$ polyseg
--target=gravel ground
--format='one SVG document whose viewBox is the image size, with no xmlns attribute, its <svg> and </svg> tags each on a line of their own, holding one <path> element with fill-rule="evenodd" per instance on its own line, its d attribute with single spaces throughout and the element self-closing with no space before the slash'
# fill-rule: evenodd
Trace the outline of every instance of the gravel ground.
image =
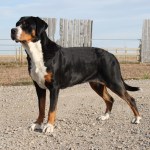
<svg viewBox="0 0 150 150">
<path fill-rule="evenodd" d="M 115 100 L 114 106 L 109 120 L 102 121 L 98 118 L 104 113 L 105 108 L 105 104 L 101 98 L 92 90 L 88 84 L 84 84 L 72 87 L 61 91 L 59 97 L 57 116 L 54 133 L 52 134 L 45 134 L 38 131 L 29 131 L 28 127 L 31 123 L 35 121 L 38 113 L 38 107 L 36 95 L 34 87 L 32 85 L 28 86 L 0 86 L 0 149 L 3 150 L 112 150 L 110 149 L 119 150 L 146 150 L 150 149 L 150 84 L 150 80 L 130 80 L 125 81 L 131 85 L 138 86 L 143 88 L 143 92 L 139 91 L 138 92 L 130 93 L 136 99 L 139 110 L 142 116 L 141 124 L 135 125 L 130 123 L 133 118 L 133 114 L 127 104 L 113 93 L 111 93 Z M 49 94 L 47 90 L 47 106 L 46 111 L 48 111 L 49 102 L 48 100 Z"/>
</svg>

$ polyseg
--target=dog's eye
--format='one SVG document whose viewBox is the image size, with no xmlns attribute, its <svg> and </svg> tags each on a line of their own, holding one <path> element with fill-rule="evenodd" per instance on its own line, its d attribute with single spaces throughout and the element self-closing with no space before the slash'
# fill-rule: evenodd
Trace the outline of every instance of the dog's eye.
<svg viewBox="0 0 150 150">
<path fill-rule="evenodd" d="M 28 27 L 30 25 L 26 22 L 24 22 L 22 23 L 23 27 Z"/>
</svg>

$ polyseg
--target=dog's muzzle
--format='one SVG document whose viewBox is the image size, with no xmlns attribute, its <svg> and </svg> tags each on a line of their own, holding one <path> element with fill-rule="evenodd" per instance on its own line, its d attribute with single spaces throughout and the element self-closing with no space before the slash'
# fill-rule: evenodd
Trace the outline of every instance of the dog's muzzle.
<svg viewBox="0 0 150 150">
<path fill-rule="evenodd" d="M 16 35 L 17 37 L 17 32 L 18 32 L 17 28 L 12 28 L 11 31 L 11 36 L 12 40 L 16 40 L 17 42 Z"/>
</svg>

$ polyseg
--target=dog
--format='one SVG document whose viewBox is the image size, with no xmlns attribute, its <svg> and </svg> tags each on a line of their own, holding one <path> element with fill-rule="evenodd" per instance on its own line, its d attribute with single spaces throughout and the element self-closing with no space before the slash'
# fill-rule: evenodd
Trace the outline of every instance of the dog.
<svg viewBox="0 0 150 150">
<path fill-rule="evenodd" d="M 101 96 L 106 104 L 106 110 L 104 116 L 100 117 L 103 121 L 109 118 L 112 108 L 114 100 L 112 96 L 108 93 L 107 88 L 116 94 L 121 98 L 127 102 L 133 112 L 135 117 L 132 121 L 132 123 L 136 124 L 140 123 L 141 116 L 138 111 L 136 104 L 135 99 L 129 95 L 127 91 L 137 91 L 141 89 L 138 87 L 132 87 L 125 83 L 122 77 L 119 63 L 114 55 L 108 52 L 103 49 L 94 47 L 74 47 L 64 48 L 58 45 L 54 42 L 49 39 L 45 31 L 48 26 L 43 20 L 38 17 L 28 16 L 30 17 L 21 17 L 19 21 L 16 23 L 16 27 L 11 29 L 11 38 L 17 42 L 20 42 L 26 51 L 27 55 L 29 73 L 32 79 L 35 86 L 38 99 L 39 107 L 39 114 L 37 120 L 30 126 L 30 130 L 34 130 L 39 129 L 46 133 L 53 132 L 56 115 L 56 110 L 59 92 L 61 88 L 62 89 L 83 83 L 88 82 L 93 90 L 100 96 Z M 43 122 L 45 115 L 46 88 L 50 91 L 50 103 L 47 123 L 43 125 Z"/>
</svg>

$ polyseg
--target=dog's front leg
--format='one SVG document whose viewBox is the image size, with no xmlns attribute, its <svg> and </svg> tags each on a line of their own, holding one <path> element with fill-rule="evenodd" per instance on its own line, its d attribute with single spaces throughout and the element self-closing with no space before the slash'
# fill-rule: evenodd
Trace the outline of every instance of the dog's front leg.
<svg viewBox="0 0 150 150">
<path fill-rule="evenodd" d="M 39 111 L 39 115 L 36 121 L 32 124 L 31 125 L 29 129 L 32 130 L 37 130 L 42 129 L 42 124 L 44 120 L 45 116 L 45 109 L 46 95 L 46 90 L 39 87 L 35 81 L 34 83 L 36 90 L 36 92 L 38 97 L 38 101 Z"/>
<path fill-rule="evenodd" d="M 50 106 L 48 116 L 48 120 L 46 125 L 44 126 L 43 131 L 43 132 L 48 133 L 53 132 L 55 119 L 56 115 L 56 110 L 58 98 L 59 90 L 59 88 L 53 88 L 51 89 L 50 90 Z"/>
</svg>

